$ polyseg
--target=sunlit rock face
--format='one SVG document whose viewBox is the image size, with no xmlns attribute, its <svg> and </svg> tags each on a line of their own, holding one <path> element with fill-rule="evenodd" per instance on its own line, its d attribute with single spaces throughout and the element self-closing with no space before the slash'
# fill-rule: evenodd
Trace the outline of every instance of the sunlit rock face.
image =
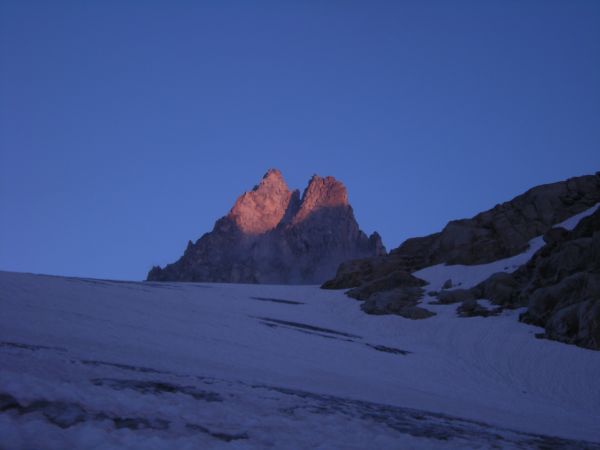
<svg viewBox="0 0 600 450">
<path fill-rule="evenodd" d="M 346 260 L 386 254 L 378 233 L 373 233 L 369 238 L 359 228 L 348 200 L 347 190 L 341 182 L 332 177 L 313 176 L 301 197 L 298 190 L 291 191 L 278 170 L 270 169 L 254 189 L 241 195 L 227 215 L 216 222 L 212 232 L 204 234 L 196 243 L 189 242 L 184 254 L 178 261 L 163 268 L 155 267 L 148 273 L 148 281 L 195 281 L 293 284 L 318 284 L 331 277 L 340 263 Z"/>
<path fill-rule="evenodd" d="M 333 208 L 338 207 L 345 208 L 349 208 L 347 192 L 345 186 L 340 182 L 331 177 L 322 178 L 316 175 L 314 175 L 309 182 L 307 189 L 305 190 L 299 210 L 295 215 L 293 219 L 293 223 L 299 223 L 307 219 L 311 214 L 320 209 L 325 208 Z"/>
<path fill-rule="evenodd" d="M 228 216 L 244 234 L 261 234 L 272 230 L 281 222 L 290 203 L 291 193 L 281 174 L 278 170 L 272 169 L 267 172 L 259 184 L 251 191 L 245 193 L 239 197 L 228 215 Z"/>
</svg>

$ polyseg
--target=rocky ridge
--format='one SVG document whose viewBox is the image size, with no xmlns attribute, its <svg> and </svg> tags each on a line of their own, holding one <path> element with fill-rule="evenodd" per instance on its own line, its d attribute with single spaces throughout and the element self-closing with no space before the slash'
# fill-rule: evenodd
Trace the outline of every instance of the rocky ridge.
<svg viewBox="0 0 600 450">
<path fill-rule="evenodd" d="M 535 187 L 507 202 L 498 205 L 469 219 L 454 220 L 448 223 L 442 231 L 423 237 L 409 239 L 388 254 L 370 258 L 345 262 L 341 264 L 334 278 L 324 283 L 323 288 L 337 289 L 357 287 L 372 282 L 393 272 L 400 270 L 411 273 L 422 268 L 442 263 L 471 265 L 487 263 L 515 255 L 527 249 L 529 240 L 546 232 L 555 224 L 591 207 L 600 201 L 600 171 L 594 175 L 571 178 L 565 181 L 543 185 Z"/>
<path fill-rule="evenodd" d="M 545 327 L 544 337 L 593 349 L 600 349 L 600 209 L 584 220 L 572 231 L 552 227 L 553 225 L 590 208 L 600 201 L 600 171 L 594 175 L 572 178 L 565 181 L 536 187 L 510 201 L 497 206 L 472 218 L 449 222 L 442 232 L 421 238 L 409 239 L 388 255 L 346 262 L 341 265 L 335 278 L 323 284 L 324 288 L 352 288 L 347 295 L 364 301 L 361 307 L 365 312 L 373 314 L 397 314 L 411 318 L 425 318 L 432 315 L 418 305 L 423 301 L 425 282 L 411 274 L 419 269 L 441 263 L 471 265 L 491 262 L 521 253 L 528 248 L 528 240 L 543 234 L 546 245 L 535 254 L 528 263 L 512 273 L 498 273 L 471 289 L 450 289 L 431 293 L 440 304 L 461 303 L 457 311 L 463 317 L 496 315 L 504 308 L 528 307 L 527 312 L 522 315 L 521 321 Z M 497 305 L 494 309 L 483 308 L 477 299 L 488 299 Z"/>
<path fill-rule="evenodd" d="M 546 328 L 540 336 L 588 348 L 600 350 L 600 208 L 595 213 L 581 220 L 574 230 L 570 231 L 560 228 L 551 229 L 544 236 L 545 246 L 535 253 L 528 263 L 511 274 L 496 274 L 468 291 L 473 298 L 485 298 L 502 307 L 527 307 L 527 311 L 520 316 L 521 321 Z"/>
<path fill-rule="evenodd" d="M 591 215 L 581 220 L 572 231 L 559 227 L 553 228 L 544 234 L 545 245 L 535 253 L 527 263 L 511 273 L 499 272 L 470 289 L 461 289 L 442 291 L 437 294 L 438 301 L 443 304 L 461 303 L 457 311 L 462 315 L 490 315 L 490 311 L 478 304 L 478 299 L 487 299 L 497 306 L 496 311 L 524 307 L 528 308 L 520 317 L 520 321 L 545 328 L 545 332 L 538 336 L 584 347 L 600 350 L 600 207 Z"/>
<path fill-rule="evenodd" d="M 337 266 L 344 260 L 385 254 L 385 249 L 377 232 L 368 237 L 358 227 L 344 185 L 333 177 L 313 176 L 302 196 L 298 190 L 290 191 L 280 171 L 271 168 L 254 189 L 241 195 L 228 214 L 217 221 L 212 231 L 205 234 L 193 244 L 190 240 L 183 256 L 177 261 L 162 268 L 156 266 L 151 269 L 147 277 L 148 281 L 200 281 L 217 282 L 299 284 L 317 284 L 334 275 Z"/>
</svg>

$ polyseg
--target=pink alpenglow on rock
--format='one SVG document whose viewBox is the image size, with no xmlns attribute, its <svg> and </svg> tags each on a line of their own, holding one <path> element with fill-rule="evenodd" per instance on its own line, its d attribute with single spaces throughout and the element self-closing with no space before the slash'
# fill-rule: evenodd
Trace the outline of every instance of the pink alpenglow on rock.
<svg viewBox="0 0 600 450">
<path fill-rule="evenodd" d="M 278 169 L 271 169 L 265 175 L 259 184 L 251 191 L 245 193 L 239 197 L 228 215 L 229 218 L 234 221 L 241 231 L 248 234 L 261 234 L 272 230 L 281 222 L 289 205 L 292 194 Z"/>
<path fill-rule="evenodd" d="M 304 220 L 312 213 L 322 208 L 344 207 L 349 208 L 348 197 L 346 188 L 341 182 L 330 176 L 324 178 L 314 175 L 311 179 L 307 188 L 304 193 L 300 209 L 294 217 L 294 222 L 298 223 Z"/>
<path fill-rule="evenodd" d="M 298 190 L 290 191 L 279 170 L 270 169 L 254 189 L 241 195 L 227 215 L 216 222 L 212 232 L 205 234 L 194 243 L 189 243 L 183 255 L 178 261 L 163 268 L 156 266 L 148 273 L 148 281 L 195 281 L 218 282 L 297 284 L 318 284 L 333 276 L 340 263 L 348 260 L 386 254 L 379 234 L 374 233 L 369 237 L 360 230 L 348 201 L 347 190 L 341 182 L 332 177 L 313 176 L 301 198 Z"/>
</svg>

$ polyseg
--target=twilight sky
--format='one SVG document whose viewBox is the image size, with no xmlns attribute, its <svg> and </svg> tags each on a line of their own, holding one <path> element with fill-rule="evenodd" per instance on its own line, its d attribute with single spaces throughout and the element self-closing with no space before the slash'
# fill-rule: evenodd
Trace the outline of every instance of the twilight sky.
<svg viewBox="0 0 600 450">
<path fill-rule="evenodd" d="M 330 1 L 216 2 L 172 1 L 4 1 L 0 2 L 0 270 L 140 280 L 152 265 L 170 263 L 181 255 L 188 239 L 196 240 L 230 209 L 237 196 L 257 183 L 268 168 L 279 167 L 291 187 L 304 188 L 311 174 L 332 175 L 345 182 L 360 226 L 368 233 L 378 229 L 389 250 L 408 237 L 439 231 L 448 220 L 471 216 L 536 185 L 600 170 L 600 1 Z"/>
</svg>

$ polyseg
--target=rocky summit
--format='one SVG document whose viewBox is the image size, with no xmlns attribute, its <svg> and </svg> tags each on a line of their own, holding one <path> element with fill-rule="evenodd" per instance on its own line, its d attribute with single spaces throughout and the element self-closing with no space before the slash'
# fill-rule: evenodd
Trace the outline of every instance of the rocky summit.
<svg viewBox="0 0 600 450">
<path fill-rule="evenodd" d="M 279 170 L 270 169 L 254 189 L 241 195 L 228 214 L 217 221 L 212 231 L 205 234 L 194 243 L 190 241 L 183 255 L 178 261 L 163 268 L 156 266 L 151 269 L 147 277 L 148 281 L 191 281 L 290 284 L 316 284 L 332 277 L 341 262 L 352 259 L 385 255 L 385 249 L 378 234 L 374 232 L 369 238 L 359 228 L 348 200 L 347 190 L 341 182 L 332 177 L 313 176 L 301 197 L 299 190 L 290 190 Z"/>
</svg>

